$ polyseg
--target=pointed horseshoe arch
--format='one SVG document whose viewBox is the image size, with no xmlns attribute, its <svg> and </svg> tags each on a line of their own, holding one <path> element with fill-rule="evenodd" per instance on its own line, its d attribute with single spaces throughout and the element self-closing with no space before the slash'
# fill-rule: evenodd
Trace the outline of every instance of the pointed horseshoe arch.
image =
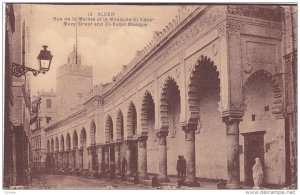
<svg viewBox="0 0 300 195">
<path fill-rule="evenodd" d="M 105 128 L 105 142 L 107 143 L 111 143 L 109 142 L 113 141 L 113 123 L 112 119 L 110 115 L 107 115 L 106 119 Z"/>
<path fill-rule="evenodd" d="M 217 67 L 211 59 L 205 56 L 201 55 L 193 67 L 191 71 L 191 73 L 188 85 L 188 124 L 190 124 L 197 127 L 200 116 L 199 99 L 199 88 L 201 84 L 206 82 L 200 79 L 202 79 L 206 76 L 206 77 L 211 77 L 207 74 L 215 74 L 211 76 L 212 80 L 213 79 L 217 77 L 219 83 L 218 84 L 220 88 L 220 80 L 219 73 L 217 69 Z"/>
<path fill-rule="evenodd" d="M 90 126 L 90 133 L 91 145 L 95 145 L 96 143 L 96 126 L 94 120 L 92 120 Z"/>
<path fill-rule="evenodd" d="M 171 97 L 170 96 L 174 91 L 178 91 L 179 93 L 179 98 L 180 96 L 180 92 L 179 87 L 177 83 L 174 78 L 170 77 L 167 77 L 162 88 L 162 91 L 160 101 L 160 110 L 161 126 L 161 130 L 165 130 L 167 131 L 169 127 L 168 112 L 168 101 Z"/>
<path fill-rule="evenodd" d="M 73 149 L 77 149 L 78 147 L 78 135 L 76 130 L 74 130 L 73 135 L 73 140 L 72 138 L 73 142 L 72 141 L 73 144 Z"/>
<path fill-rule="evenodd" d="M 57 136 L 55 139 L 55 151 L 58 152 L 59 150 L 59 140 Z"/>
<path fill-rule="evenodd" d="M 255 80 L 259 77 L 262 77 L 267 80 L 270 81 L 270 87 L 272 87 L 272 91 L 274 95 L 273 98 L 272 112 L 274 116 L 276 119 L 283 118 L 283 110 L 282 112 L 283 106 L 283 102 L 282 98 L 283 96 L 282 92 L 283 93 L 281 88 L 276 77 L 272 75 L 269 71 L 263 69 L 259 69 L 261 70 L 258 70 L 252 74 L 250 76 L 246 81 L 243 87 L 243 91 L 244 101 L 245 103 L 245 89 Z"/>
<path fill-rule="evenodd" d="M 80 134 L 80 146 L 81 148 L 85 148 L 86 146 L 86 139 L 87 137 L 85 128 L 83 127 Z"/>
<path fill-rule="evenodd" d="M 60 151 L 64 151 L 65 150 L 64 143 L 64 138 L 62 134 L 60 137 Z"/>
<path fill-rule="evenodd" d="M 119 109 L 117 113 L 116 122 L 116 141 L 123 141 L 124 139 L 124 121 L 122 111 Z"/>
<path fill-rule="evenodd" d="M 71 149 L 71 144 L 70 135 L 71 134 L 67 133 L 66 138 L 66 149 L 67 151 Z"/>
<path fill-rule="evenodd" d="M 150 108 L 154 107 L 154 101 L 152 96 L 150 92 L 146 90 L 142 100 L 141 111 L 141 120 L 142 132 L 148 132 L 148 116 L 150 109 Z"/>
<path fill-rule="evenodd" d="M 131 100 L 128 107 L 127 118 L 127 129 L 128 137 L 130 137 L 134 136 L 137 132 L 137 115 L 136 108 L 132 101 Z"/>
<path fill-rule="evenodd" d="M 55 139 L 51 138 L 51 152 L 54 152 L 54 140 Z"/>
</svg>

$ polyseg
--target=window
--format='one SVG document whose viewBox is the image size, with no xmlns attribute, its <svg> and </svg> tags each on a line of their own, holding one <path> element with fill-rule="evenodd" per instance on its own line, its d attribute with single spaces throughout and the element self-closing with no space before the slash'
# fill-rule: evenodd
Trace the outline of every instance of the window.
<svg viewBox="0 0 300 195">
<path fill-rule="evenodd" d="M 264 109 L 265 111 L 269 111 L 269 106 L 265 106 Z"/>
<path fill-rule="evenodd" d="M 252 116 L 252 121 L 255 121 L 255 114 L 250 115 Z"/>
<path fill-rule="evenodd" d="M 46 117 L 46 123 L 49 123 L 51 121 L 51 117 Z"/>
<path fill-rule="evenodd" d="M 47 99 L 46 102 L 46 108 L 51 108 L 51 99 Z"/>
</svg>

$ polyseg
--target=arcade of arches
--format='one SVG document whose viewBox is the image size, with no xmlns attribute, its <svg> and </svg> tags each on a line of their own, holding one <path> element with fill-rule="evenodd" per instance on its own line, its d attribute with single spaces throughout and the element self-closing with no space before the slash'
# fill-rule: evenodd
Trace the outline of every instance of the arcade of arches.
<svg viewBox="0 0 300 195">
<path fill-rule="evenodd" d="M 241 153 L 240 148 L 246 137 L 257 136 L 262 136 L 263 141 L 271 141 L 275 131 L 277 136 L 283 136 L 279 129 L 283 125 L 282 120 L 278 120 L 275 115 L 269 112 L 274 100 L 274 79 L 271 74 L 263 70 L 255 72 L 247 81 L 244 87 L 244 101 L 246 106 L 243 120 L 239 117 L 221 120 L 222 114 L 219 109 L 220 95 L 220 81 L 218 69 L 211 61 L 202 59 L 197 62 L 193 70 L 188 85 L 188 104 L 191 115 L 188 125 L 181 125 L 180 120 L 182 95 L 177 83 L 173 78 L 168 77 L 163 86 L 160 101 L 155 102 L 152 94 L 146 90 L 141 100 L 140 112 L 138 112 L 136 106 L 131 100 L 128 105 L 127 117 L 123 117 L 123 110 L 119 109 L 116 113 L 115 118 L 109 114 L 105 117 L 104 128 L 104 143 L 100 145 L 95 139 L 99 131 L 93 119 L 90 124 L 90 144 L 87 146 L 87 132 L 84 126 L 80 131 L 76 130 L 52 137 L 47 142 L 48 164 L 52 169 L 65 166 L 80 170 L 89 170 L 99 176 L 108 174 L 113 169 L 116 175 L 122 173 L 123 161 L 125 158 L 127 163 L 126 175 L 131 176 L 138 172 L 141 179 L 149 178 L 148 173 L 158 174 L 161 181 L 168 181 L 168 175 L 176 175 L 176 157 L 183 154 L 187 161 L 187 182 L 193 185 L 197 185 L 196 177 L 215 179 L 228 177 L 230 183 L 233 187 L 237 187 L 241 179 L 251 183 L 249 168 L 253 165 L 247 160 L 253 161 L 255 157 L 250 155 L 252 151 Z M 263 152 L 265 148 L 254 149 L 261 158 L 265 160 L 265 164 L 270 164 L 274 158 L 278 158 L 274 152 Z M 269 173 L 270 181 L 275 173 L 277 178 L 284 177 L 275 170 L 279 168 L 284 169 L 283 161 L 278 161 L 278 166 L 268 165 L 273 171 Z M 159 105 L 159 109 L 162 125 L 160 130 L 155 130 L 157 102 Z M 137 128 L 139 118 L 141 130 L 138 136 Z M 263 133 L 255 131 L 258 129 L 266 129 Z M 245 145 L 244 150 L 254 150 Z M 284 158 L 284 152 L 281 153 L 280 158 Z M 238 133 L 240 125 L 242 135 Z M 124 132 L 126 124 L 127 132 Z M 279 149 L 281 143 L 277 143 Z M 241 163 L 245 167 L 239 167 Z M 136 114 L 140 113 L 140 118 Z"/>
<path fill-rule="evenodd" d="M 46 128 L 48 163 L 51 169 L 66 167 L 76 170 L 86 170 L 100 177 L 104 177 L 113 172 L 117 175 L 124 173 L 129 177 L 138 174 L 142 180 L 155 173 L 160 181 L 169 182 L 169 175 L 177 175 L 176 164 L 178 155 L 184 155 L 187 163 L 187 184 L 194 186 L 199 185 L 199 178 L 227 180 L 229 188 L 239 188 L 242 182 L 253 185 L 251 168 L 256 157 L 260 157 L 264 167 L 264 183 L 284 185 L 288 180 L 286 145 L 288 141 L 283 114 L 283 79 L 275 73 L 281 70 L 280 46 L 281 38 L 277 32 L 281 23 L 277 21 L 252 20 L 248 15 L 239 20 L 237 15 L 233 20 L 221 18 L 218 26 L 214 23 L 211 28 L 202 28 L 207 18 L 215 19 L 223 15 L 212 17 L 208 13 L 216 14 L 225 11 L 216 5 L 198 12 L 204 12 L 194 16 L 195 20 L 187 20 L 186 31 L 180 31 L 168 38 L 169 42 L 162 43 L 162 49 L 154 52 L 163 53 L 162 61 L 145 61 L 125 74 L 118 77 L 101 92 L 86 102 L 81 110 Z M 166 48 L 175 55 L 168 56 Z M 193 37 L 187 33 L 197 32 Z M 267 30 L 265 25 L 270 25 Z"/>
</svg>

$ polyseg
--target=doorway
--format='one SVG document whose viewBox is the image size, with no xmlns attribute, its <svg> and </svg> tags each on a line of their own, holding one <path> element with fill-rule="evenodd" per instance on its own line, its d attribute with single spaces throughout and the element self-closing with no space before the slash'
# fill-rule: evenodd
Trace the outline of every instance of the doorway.
<svg viewBox="0 0 300 195">
<path fill-rule="evenodd" d="M 244 161 L 245 181 L 245 185 L 252 186 L 254 185 L 252 173 L 252 168 L 255 163 L 255 158 L 260 158 L 263 168 L 264 166 L 264 137 L 265 131 L 256 131 L 258 132 L 242 133 L 244 137 Z"/>
</svg>

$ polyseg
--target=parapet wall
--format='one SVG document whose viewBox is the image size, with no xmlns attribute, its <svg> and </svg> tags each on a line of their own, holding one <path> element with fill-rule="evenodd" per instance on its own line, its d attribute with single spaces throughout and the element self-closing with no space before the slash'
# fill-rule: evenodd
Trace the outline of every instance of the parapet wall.
<svg viewBox="0 0 300 195">
<path fill-rule="evenodd" d="M 68 74 L 77 75 L 91 76 L 93 75 L 93 71 L 92 66 L 82 66 L 70 65 L 66 64 L 64 65 L 59 67 L 57 73 L 57 78 L 59 78 L 63 76 Z"/>
</svg>

